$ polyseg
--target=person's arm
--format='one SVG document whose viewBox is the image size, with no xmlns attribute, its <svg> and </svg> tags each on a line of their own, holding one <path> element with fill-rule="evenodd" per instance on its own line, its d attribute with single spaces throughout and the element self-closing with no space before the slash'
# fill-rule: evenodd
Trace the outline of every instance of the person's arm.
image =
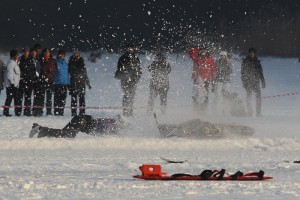
<svg viewBox="0 0 300 200">
<path fill-rule="evenodd" d="M 126 67 L 127 65 L 125 56 L 124 55 L 120 57 L 118 61 L 117 70 L 120 72 L 126 72 L 127 71 Z"/>
<path fill-rule="evenodd" d="M 200 48 L 194 47 L 196 48 L 191 48 L 189 51 L 189 55 L 194 62 L 198 62 L 199 60 L 198 54 L 200 50 Z"/>
<path fill-rule="evenodd" d="M 138 75 L 141 76 L 142 72 L 141 64 L 139 59 L 137 56 L 137 66 L 136 67 Z"/>
<path fill-rule="evenodd" d="M 167 72 L 168 74 L 172 71 L 170 63 L 167 62 Z"/>
<path fill-rule="evenodd" d="M 216 63 L 212 57 L 210 58 L 211 72 L 212 79 L 214 82 L 217 78 L 217 67 Z"/>
<path fill-rule="evenodd" d="M 84 64 L 84 70 L 85 82 L 89 89 L 93 88 L 92 87 L 90 84 L 90 83 L 87 73 L 86 67 Z"/>
<path fill-rule="evenodd" d="M 7 64 L 6 72 L 6 76 L 10 83 L 10 84 L 14 84 L 14 78 L 13 80 L 14 75 L 14 71 L 12 70 L 14 70 L 14 66 L 12 62 L 9 62 L 8 66 Z"/>
<path fill-rule="evenodd" d="M 245 87 L 246 77 L 246 72 L 245 74 L 246 69 L 245 71 L 246 65 L 245 61 L 243 61 L 241 67 L 241 79 L 244 87 Z"/>
<path fill-rule="evenodd" d="M 265 88 L 266 84 L 265 85 L 265 80 L 263 72 L 262 66 L 260 62 L 261 61 L 257 61 L 259 62 L 258 68 L 259 72 L 259 77 L 262 84 L 262 88 Z"/>
</svg>

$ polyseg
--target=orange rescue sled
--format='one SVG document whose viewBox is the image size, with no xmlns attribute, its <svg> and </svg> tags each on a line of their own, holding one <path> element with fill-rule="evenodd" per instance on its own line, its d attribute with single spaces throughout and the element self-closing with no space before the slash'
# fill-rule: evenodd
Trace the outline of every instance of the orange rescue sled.
<svg viewBox="0 0 300 200">
<path fill-rule="evenodd" d="M 163 181 L 176 180 L 182 180 L 205 181 L 258 181 L 271 179 L 274 177 L 264 176 L 264 172 L 261 170 L 258 172 L 254 172 L 243 174 L 243 173 L 239 171 L 234 174 L 230 175 L 226 173 L 225 175 L 225 169 L 219 170 L 205 170 L 200 173 L 202 174 L 197 175 L 193 175 L 181 173 L 175 174 L 168 176 L 167 173 L 163 172 L 160 165 L 149 164 L 145 164 L 139 167 L 139 168 L 142 173 L 141 175 L 137 175 L 133 176 L 135 178 L 147 180 L 159 180 Z"/>
</svg>

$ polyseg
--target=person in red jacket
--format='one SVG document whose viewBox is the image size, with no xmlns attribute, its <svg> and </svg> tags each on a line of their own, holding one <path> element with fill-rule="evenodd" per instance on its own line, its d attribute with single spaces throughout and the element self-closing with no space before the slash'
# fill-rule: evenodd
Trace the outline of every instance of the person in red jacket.
<svg viewBox="0 0 300 200">
<path fill-rule="evenodd" d="M 41 73 L 39 74 L 40 82 L 38 93 L 36 94 L 35 95 L 34 103 L 35 109 L 33 109 L 33 116 L 41 116 L 43 115 L 43 111 L 45 96 L 45 92 L 46 94 L 46 107 L 47 107 L 46 111 L 46 115 L 52 115 L 52 97 L 54 78 L 58 68 L 56 61 L 52 58 L 51 50 L 47 48 L 43 50 L 41 59 L 40 60 Z"/>
<path fill-rule="evenodd" d="M 193 97 L 192 95 L 194 105 L 198 107 L 200 106 L 204 109 L 206 109 L 208 102 L 209 86 L 212 85 L 212 90 L 214 87 L 214 81 L 216 81 L 217 77 L 217 69 L 216 64 L 213 58 L 208 52 L 205 48 L 194 47 L 189 50 L 189 54 L 194 63 L 194 65 L 192 75 L 192 79 L 195 87 L 193 89 Z"/>
</svg>

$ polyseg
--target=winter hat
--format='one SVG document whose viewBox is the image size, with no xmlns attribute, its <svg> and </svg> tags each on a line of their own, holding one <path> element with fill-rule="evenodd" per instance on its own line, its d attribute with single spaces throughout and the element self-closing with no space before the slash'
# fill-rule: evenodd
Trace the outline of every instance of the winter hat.
<svg viewBox="0 0 300 200">
<path fill-rule="evenodd" d="M 12 58 L 18 55 L 18 51 L 16 49 L 12 49 L 10 52 L 10 58 Z"/>
<path fill-rule="evenodd" d="M 80 55 L 80 52 L 78 50 L 74 50 L 73 53 L 75 55 Z"/>
<path fill-rule="evenodd" d="M 65 50 L 61 49 L 59 49 L 58 53 L 58 57 L 60 55 L 65 55 L 66 54 Z"/>
<path fill-rule="evenodd" d="M 253 53 L 251 52 L 256 53 L 256 49 L 252 47 L 250 49 L 249 47 L 248 53 Z"/>
<path fill-rule="evenodd" d="M 220 54 L 220 56 L 223 56 L 227 57 L 227 52 L 225 51 L 221 51 Z"/>
<path fill-rule="evenodd" d="M 131 48 L 135 49 L 135 45 L 133 43 L 129 43 L 127 46 L 127 50 L 129 48 Z"/>
<path fill-rule="evenodd" d="M 27 46 L 26 45 L 23 49 L 23 52 L 30 51 L 30 48 Z"/>
<path fill-rule="evenodd" d="M 29 52 L 30 50 L 30 53 L 37 50 L 35 49 L 37 48 L 31 47 L 33 48 L 30 48 Z"/>
<path fill-rule="evenodd" d="M 165 57 L 163 53 L 160 52 L 155 55 L 155 60 L 165 60 Z"/>
<path fill-rule="evenodd" d="M 33 47 L 36 49 L 41 49 L 41 45 L 38 43 L 36 43 L 36 45 L 35 43 Z"/>
</svg>

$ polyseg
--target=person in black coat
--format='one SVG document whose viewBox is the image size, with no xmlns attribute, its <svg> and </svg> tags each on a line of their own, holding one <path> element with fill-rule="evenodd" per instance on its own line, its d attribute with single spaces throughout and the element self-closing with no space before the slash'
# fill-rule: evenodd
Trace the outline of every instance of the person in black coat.
<svg viewBox="0 0 300 200">
<path fill-rule="evenodd" d="M 115 78 L 120 80 L 121 82 L 121 87 L 124 93 L 123 97 L 123 101 L 122 105 L 123 109 L 123 115 L 126 116 L 133 116 L 133 107 L 137 84 L 138 83 L 142 73 L 141 71 L 141 67 L 139 58 L 135 55 L 136 50 L 135 46 L 133 44 L 129 44 L 125 53 L 119 58 L 118 63 L 117 70 L 115 74 Z"/>
<path fill-rule="evenodd" d="M 252 117 L 252 107 L 251 103 L 252 93 L 253 91 L 256 95 L 256 116 L 261 116 L 261 87 L 265 89 L 265 79 L 263 74 L 263 70 L 260 62 L 257 58 L 256 54 L 256 50 L 254 48 L 250 48 L 248 52 L 248 56 L 243 60 L 241 70 L 241 77 L 243 85 L 246 91 L 247 97 L 247 107 L 248 115 Z"/>
<path fill-rule="evenodd" d="M 19 89 L 19 97 L 21 102 L 22 102 L 24 97 L 24 115 L 27 116 L 31 116 L 31 98 L 34 86 L 38 78 L 36 72 L 36 68 L 35 57 L 36 51 L 34 48 L 28 49 L 30 48 L 24 48 L 24 52 L 22 56 L 21 57 L 19 65 L 21 73 L 21 77 Z M 22 111 L 22 107 L 21 107 L 19 112 L 21 113 Z"/>
<path fill-rule="evenodd" d="M 1 90 L 5 89 L 4 88 L 3 85 L 4 79 L 5 65 L 3 61 L 1 59 L 0 62 L 0 93 L 1 95 Z"/>
<path fill-rule="evenodd" d="M 85 100 L 86 84 L 90 89 L 92 88 L 90 84 L 90 82 L 87 75 L 86 67 L 84 61 L 84 59 L 80 56 L 80 52 L 78 51 L 74 51 L 73 55 L 69 58 L 69 63 L 68 63 L 70 79 L 70 87 L 69 89 L 71 97 L 71 110 L 72 116 L 76 116 L 77 114 L 77 103 L 79 98 L 79 107 L 80 107 L 79 111 L 79 115 L 84 115 L 85 113 Z"/>
<path fill-rule="evenodd" d="M 121 129 L 125 128 L 126 124 L 124 120 L 120 115 L 110 118 L 101 117 L 95 118 L 90 115 L 77 115 L 79 116 L 74 116 L 71 120 L 65 127 L 61 129 L 57 129 L 40 126 L 39 124 L 35 123 L 33 124 L 32 129 L 29 135 L 30 138 L 33 138 L 37 133 L 37 138 L 47 137 L 66 138 L 72 138 L 76 137 L 77 133 L 80 132 L 96 136 L 99 136 L 109 134 L 111 135 L 118 134 Z"/>
<path fill-rule="evenodd" d="M 166 112 L 167 100 L 167 95 L 169 88 L 169 76 L 168 76 L 171 71 L 171 68 L 170 63 L 168 63 L 165 56 L 161 53 L 157 53 L 154 59 L 154 61 L 148 68 L 151 74 L 150 87 L 150 94 L 148 104 L 147 114 L 153 112 L 154 103 L 155 99 L 158 95 L 160 96 L 161 112 L 164 114 Z"/>
</svg>

